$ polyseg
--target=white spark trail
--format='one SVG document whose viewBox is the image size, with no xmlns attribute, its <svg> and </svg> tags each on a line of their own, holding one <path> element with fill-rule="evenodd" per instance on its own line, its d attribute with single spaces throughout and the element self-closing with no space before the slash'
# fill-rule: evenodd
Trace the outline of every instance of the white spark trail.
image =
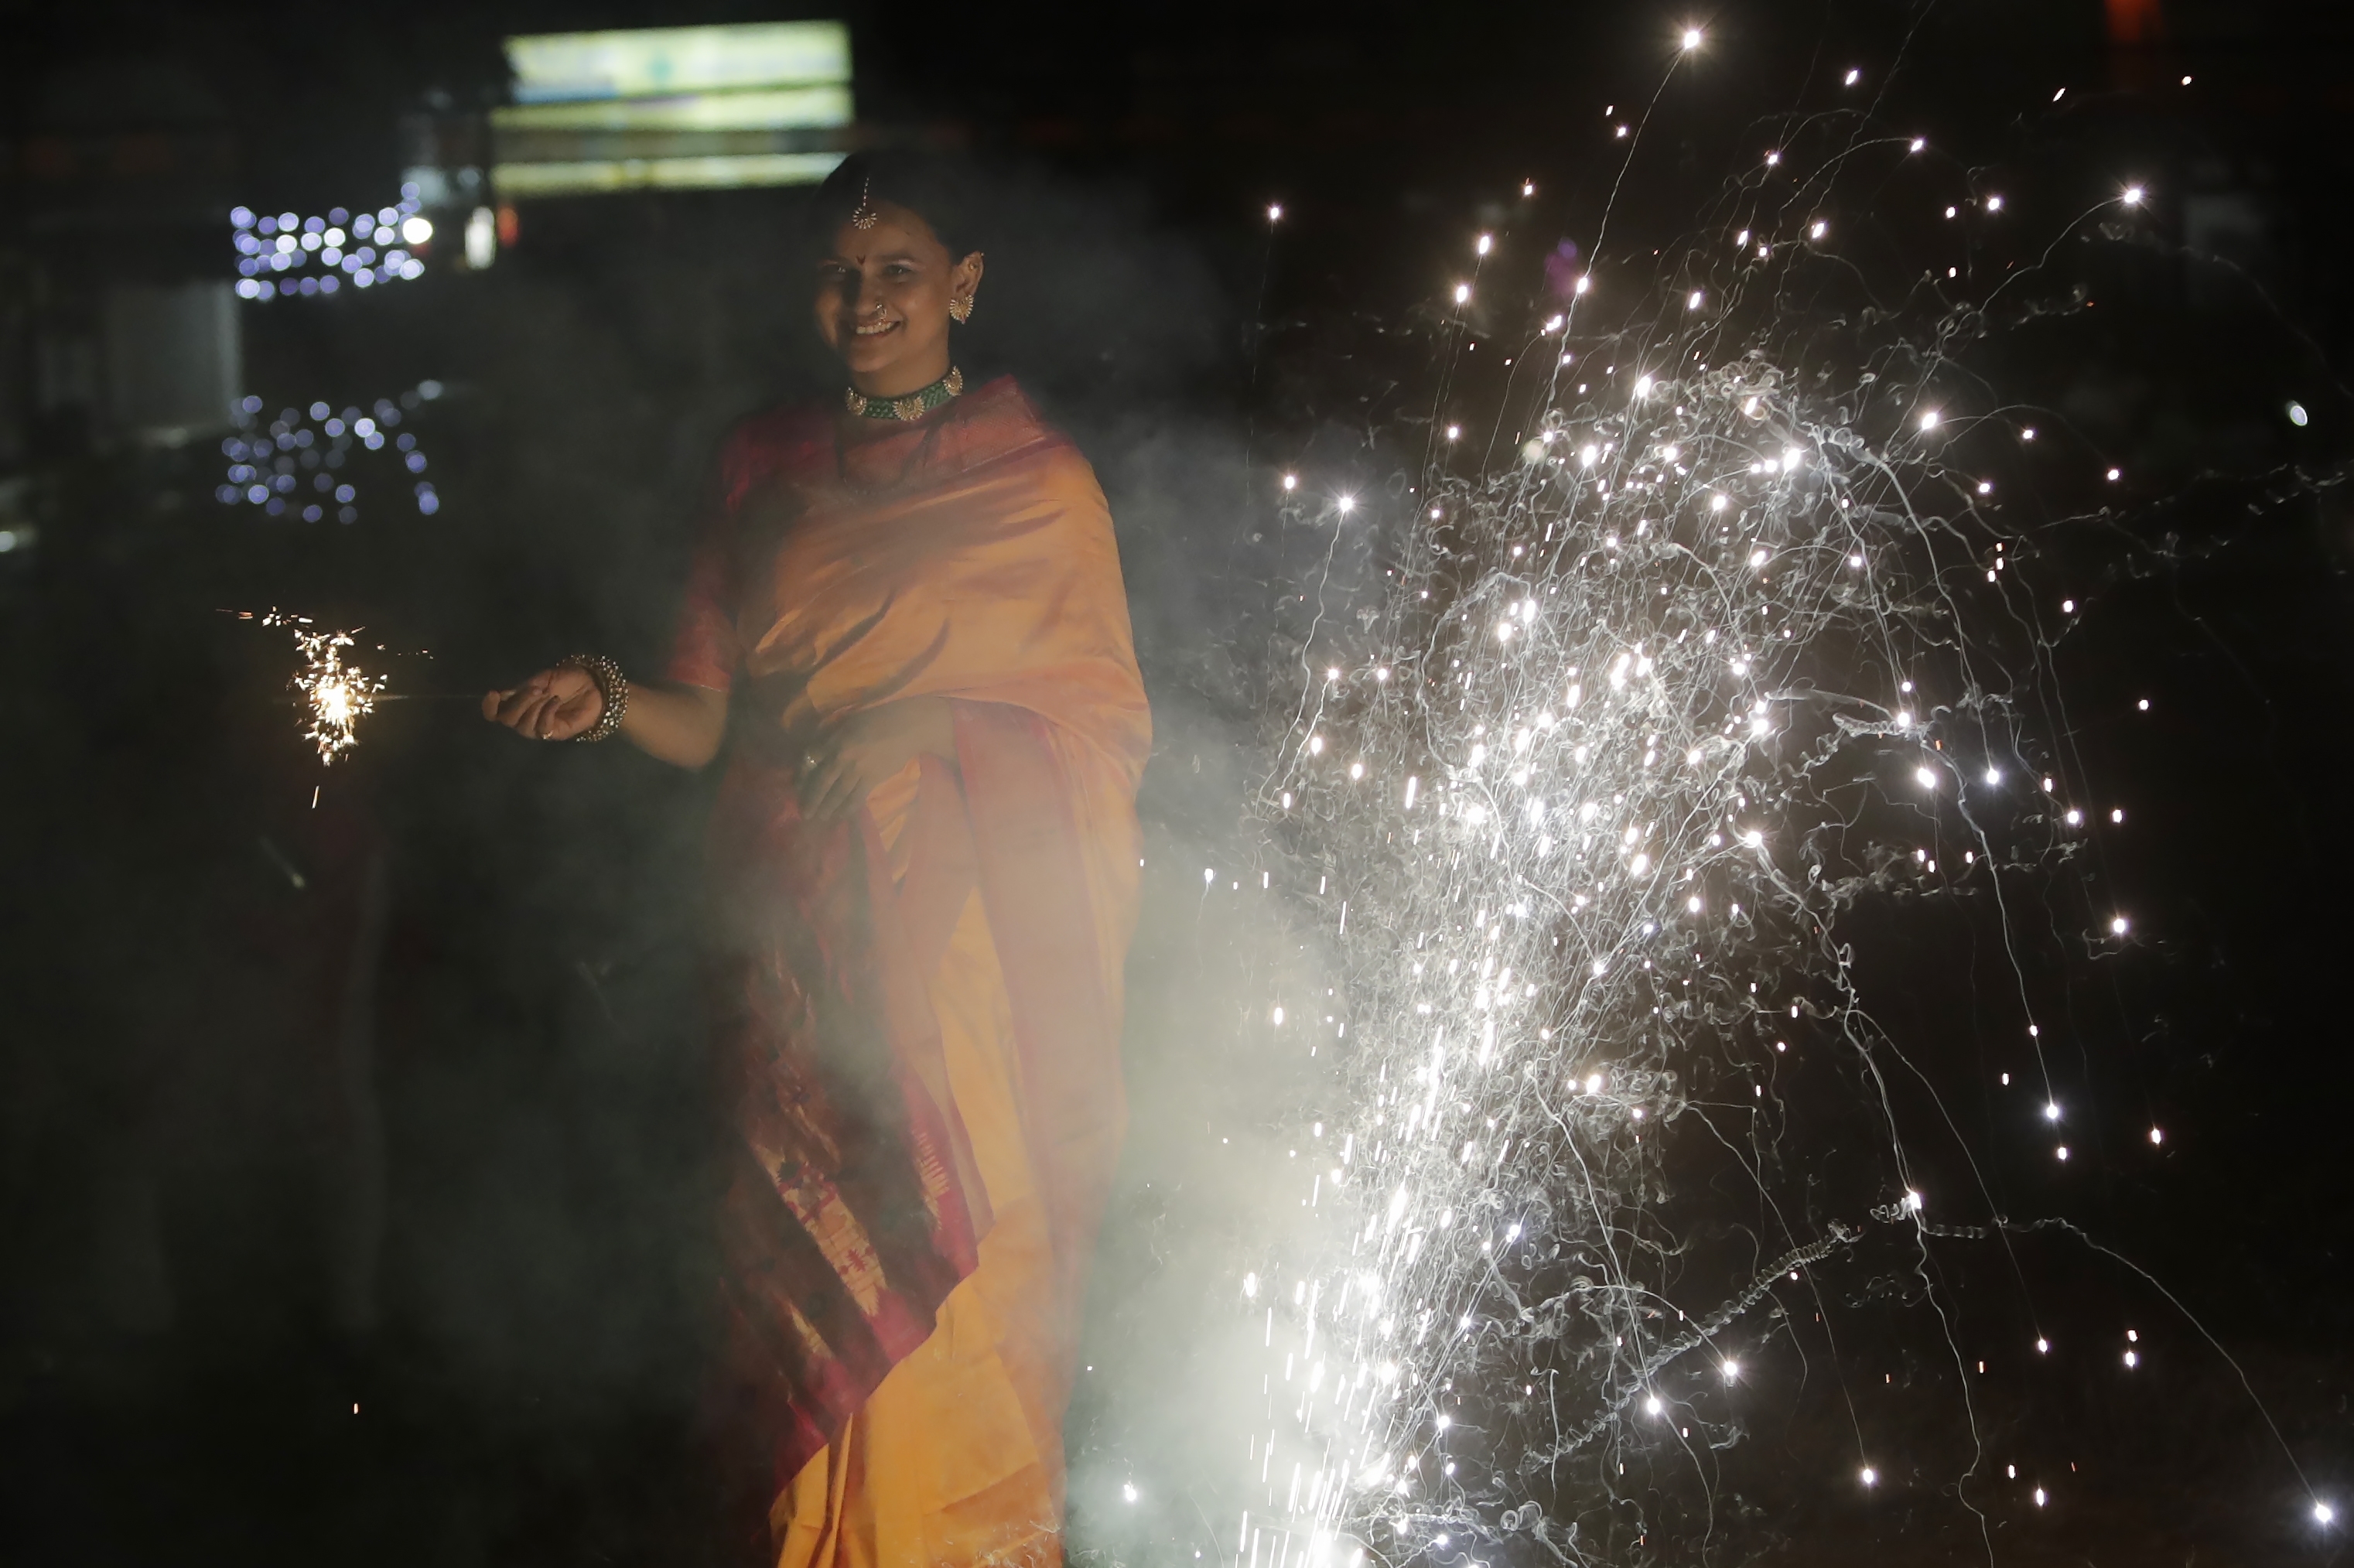
<svg viewBox="0 0 2354 1568">
<path fill-rule="evenodd" d="M 1307 1400 L 1298 1441 L 1349 1440 L 1361 1455 L 1323 1501 L 1320 1519 L 1362 1540 L 1534 1532 L 1559 1546 L 1571 1538 L 1529 1497 L 1530 1480 L 1595 1446 L 1730 1429 L 1724 1385 L 1684 1366 L 1793 1275 L 1855 1242 L 1851 1227 L 1789 1236 L 1775 1266 L 1691 1314 L 1677 1309 L 1669 1137 L 1700 1089 L 1763 1101 L 1800 1050 L 1875 1036 L 1855 1002 L 1831 922 L 1860 889 L 1957 880 L 1872 841 L 1891 796 L 1934 812 L 1940 790 L 1993 815 L 1995 791 L 1970 781 L 2020 749 L 2004 673 L 1969 629 L 2013 593 L 2014 573 L 1982 605 L 1968 588 L 1995 534 L 1943 468 L 1944 436 L 1891 418 L 1878 441 L 1861 433 L 1874 375 L 1806 392 L 1765 347 L 1713 367 L 1699 365 L 1692 333 L 1725 334 L 1723 319 L 1684 334 L 1631 330 L 1585 351 L 1595 395 L 1538 411 L 1515 464 L 1417 502 L 1375 637 L 1343 659 L 1319 646 L 1267 802 L 1273 831 L 1318 864 L 1352 913 L 1336 951 L 1350 1028 L 1335 1124 L 1363 1152 L 1349 1184 L 1323 1199 L 1357 1209 L 1339 1242 L 1300 1266 L 1335 1301 L 1317 1330 L 1341 1386 L 1367 1392 L 1345 1424 Z M 1974 874 L 1995 876 L 1995 842 L 1978 823 Z"/>
</svg>

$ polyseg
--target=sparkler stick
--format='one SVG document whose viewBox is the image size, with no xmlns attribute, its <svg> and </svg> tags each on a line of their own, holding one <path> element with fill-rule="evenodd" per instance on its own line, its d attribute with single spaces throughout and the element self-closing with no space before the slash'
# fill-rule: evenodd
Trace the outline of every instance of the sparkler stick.
<svg viewBox="0 0 2354 1568">
<path fill-rule="evenodd" d="M 374 701 L 377 704 L 401 702 L 459 702 L 480 703 L 480 694 L 449 693 L 402 693 L 378 692 L 374 694 Z M 286 701 L 293 705 L 307 705 L 309 700 L 296 693 L 288 694 Z"/>
</svg>

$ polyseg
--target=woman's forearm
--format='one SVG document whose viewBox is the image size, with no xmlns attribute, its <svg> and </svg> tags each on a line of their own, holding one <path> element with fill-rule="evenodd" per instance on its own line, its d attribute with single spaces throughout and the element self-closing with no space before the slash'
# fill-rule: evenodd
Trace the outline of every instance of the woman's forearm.
<svg viewBox="0 0 2354 1568">
<path fill-rule="evenodd" d="M 631 684 L 619 733 L 652 757 L 686 768 L 700 768 L 716 756 L 725 734 L 729 697 L 723 692 L 686 684 Z"/>
</svg>

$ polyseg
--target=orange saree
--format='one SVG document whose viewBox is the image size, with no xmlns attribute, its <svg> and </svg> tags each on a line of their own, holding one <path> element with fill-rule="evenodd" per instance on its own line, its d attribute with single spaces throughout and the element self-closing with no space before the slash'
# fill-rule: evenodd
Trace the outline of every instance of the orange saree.
<svg viewBox="0 0 2354 1568">
<path fill-rule="evenodd" d="M 1139 848 L 1133 800 L 1150 737 L 1109 518 L 1089 465 L 1002 379 L 910 424 L 880 426 L 808 409 L 748 421 L 724 454 L 720 503 L 694 569 L 670 677 L 734 694 L 736 747 L 712 826 L 721 993 L 720 1051 L 740 1139 L 721 1225 L 734 1410 L 773 1457 L 770 1537 L 784 1568 L 1060 1562 L 1061 1444 L 1086 1266 L 1125 1122 L 1118 1050 L 1122 963 L 1133 924 Z M 923 758 L 875 789 L 848 826 L 822 833 L 802 823 L 792 789 L 803 736 L 836 715 L 914 695 L 946 698 L 953 713 L 954 758 Z"/>
</svg>

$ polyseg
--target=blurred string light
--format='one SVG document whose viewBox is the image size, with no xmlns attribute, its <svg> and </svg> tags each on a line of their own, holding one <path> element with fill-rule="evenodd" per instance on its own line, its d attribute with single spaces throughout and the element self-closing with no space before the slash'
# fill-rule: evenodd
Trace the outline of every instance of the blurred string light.
<svg viewBox="0 0 2354 1568">
<path fill-rule="evenodd" d="M 240 297 L 251 300 L 339 293 L 346 286 L 363 290 L 391 281 L 416 280 L 426 272 L 424 255 L 433 238 L 433 224 L 421 211 L 418 185 L 405 183 L 398 202 L 372 211 L 332 207 L 324 215 L 302 216 L 292 211 L 268 215 L 239 205 L 229 214 Z M 467 237 L 471 249 L 477 246 L 471 229 Z"/>
<path fill-rule="evenodd" d="M 1244 1278 L 1273 1419 L 1247 1437 L 1246 1493 L 1231 1562 L 1401 1562 L 1477 1545 L 1522 1560 L 1606 1562 L 1600 1544 L 1659 1504 L 1660 1468 L 1739 1436 L 1745 1382 L 1799 1307 L 1828 1309 L 1807 1274 L 1883 1230 L 1920 1247 L 1935 1234 L 1917 1186 L 1796 1234 L 1729 1289 L 1696 1293 L 1663 1158 L 1669 1136 L 1727 1139 L 1769 1209 L 1782 1150 L 1776 1075 L 1808 1042 L 1872 1078 L 1890 1041 L 1861 1004 L 1834 924 L 1857 897 L 2039 874 L 2062 861 L 2084 813 L 2041 791 L 2002 790 L 2005 765 L 2039 751 L 2022 719 L 2048 652 L 2002 631 L 2034 621 L 2019 546 L 1987 508 L 1993 482 L 1955 467 L 1945 429 L 1963 410 L 1920 408 L 1945 357 L 1985 316 L 1888 319 L 1861 356 L 1813 353 L 1841 328 L 1786 310 L 1740 313 L 1746 293 L 1786 299 L 1817 251 L 1773 237 L 1829 238 L 1830 220 L 1753 186 L 1721 238 L 1659 260 L 1641 307 L 1581 348 L 1602 379 L 1556 387 L 1512 462 L 1469 476 L 1429 469 L 1397 518 L 1384 601 L 1364 611 L 1365 636 L 1285 708 L 1279 766 L 1261 796 L 1274 851 L 1312 873 L 1333 964 L 1331 1012 L 1286 1041 L 1348 1041 L 1313 1132 L 1326 1149 L 1299 1196 L 1314 1224 L 1257 1249 L 1294 1276 L 1289 1291 Z M 1950 834 L 1943 853 L 1891 840 L 1954 792 L 1969 814 L 1909 830 Z M 1748 1107 L 1743 1133 L 1712 1120 L 1698 1083 Z M 2030 1059 L 2050 1123 L 2062 1114 L 2032 1023 Z M 1990 562 L 1978 587 L 1940 568 L 1956 550 Z M 1906 781 L 1866 811 L 1854 793 L 1869 779 Z M 1883 1113 L 1889 1171 L 1907 1170 L 1902 1130 Z M 1849 1476 L 1873 1489 L 1882 1470 L 1859 1457 Z"/>
<path fill-rule="evenodd" d="M 362 487 L 353 465 L 366 453 L 386 453 L 418 512 L 429 516 L 440 510 L 439 493 L 427 473 L 429 464 L 414 431 L 401 429 L 406 416 L 443 395 L 443 385 L 429 378 L 395 398 L 378 398 L 368 408 L 314 401 L 307 408 L 283 408 L 265 422 L 266 404 L 259 396 L 247 395 L 237 407 L 239 432 L 224 439 L 220 448 L 228 463 L 215 496 L 223 506 L 253 505 L 270 516 L 292 515 L 314 523 L 330 517 L 345 524 L 358 521 Z"/>
</svg>

